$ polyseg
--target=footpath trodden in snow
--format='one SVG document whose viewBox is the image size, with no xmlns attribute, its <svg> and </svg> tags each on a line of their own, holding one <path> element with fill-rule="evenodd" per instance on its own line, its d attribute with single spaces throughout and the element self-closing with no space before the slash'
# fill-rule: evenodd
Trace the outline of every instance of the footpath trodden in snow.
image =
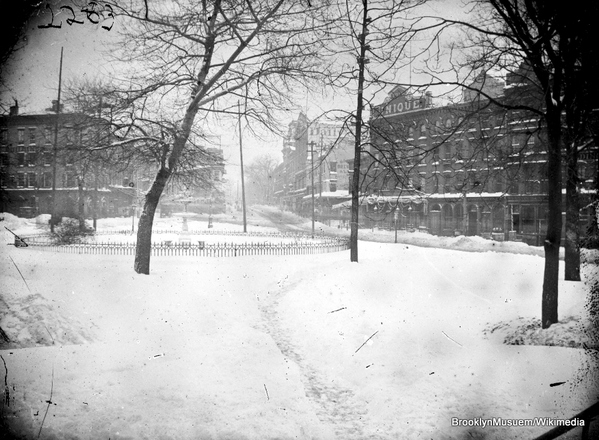
<svg viewBox="0 0 599 440">
<path fill-rule="evenodd" d="M 28 438 L 38 438 L 79 439 L 394 439 L 533 438 L 552 427 L 452 426 L 452 419 L 490 419 L 568 418 L 598 400 L 597 364 L 591 349 L 538 346 L 506 346 L 489 328 L 518 319 L 536 318 L 539 314 L 543 259 L 537 256 L 487 252 L 468 252 L 383 243 L 360 242 L 360 264 L 350 263 L 346 252 L 302 256 L 217 258 L 153 257 L 150 277 L 133 273 L 131 256 L 56 254 L 31 248 L 19 249 L 3 244 L 0 261 L 3 315 L 0 324 L 4 330 L 21 338 L 26 348 L 10 346 L 0 351 L 6 366 L 6 385 L 2 407 L 3 425 Z M 560 317 L 575 316 L 577 322 L 585 322 L 586 284 L 560 282 Z M 559 324 L 552 331 L 559 337 Z M 585 277 L 593 271 L 585 266 Z"/>
</svg>

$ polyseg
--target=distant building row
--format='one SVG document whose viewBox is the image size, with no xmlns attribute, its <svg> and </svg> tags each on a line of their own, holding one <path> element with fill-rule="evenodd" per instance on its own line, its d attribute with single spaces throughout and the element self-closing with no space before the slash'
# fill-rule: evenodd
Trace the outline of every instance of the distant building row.
<svg viewBox="0 0 599 440">
<path fill-rule="evenodd" d="M 439 235 L 479 235 L 501 239 L 514 239 L 540 246 L 545 234 L 547 217 L 546 130 L 538 117 L 520 110 L 506 110 L 497 104 L 500 100 L 527 103 L 535 99 L 525 81 L 526 71 L 508 76 L 506 82 L 483 74 L 464 92 L 462 103 L 435 107 L 431 93 L 415 96 L 406 88 L 397 86 L 382 104 L 372 108 L 369 124 L 369 146 L 363 149 L 361 164 L 360 223 L 362 227 L 395 228 L 426 231 Z M 316 142 L 316 157 L 320 156 L 320 145 L 335 145 L 336 155 L 331 155 L 323 161 L 322 172 L 325 177 L 321 182 L 319 168 L 315 169 L 317 195 L 323 188 L 323 209 L 320 218 L 334 219 L 347 225 L 350 205 L 347 189 L 353 173 L 353 138 L 347 130 L 331 126 L 332 137 L 344 140 L 336 144 L 330 138 L 317 134 L 323 127 L 309 121 L 302 113 L 291 125 L 284 143 L 278 190 L 280 205 L 310 217 L 311 170 L 310 143 Z M 590 135 L 579 147 L 579 191 L 581 198 L 581 224 L 584 228 L 593 217 L 591 204 L 597 193 L 598 149 Z M 338 196 L 336 200 L 330 197 L 332 175 L 328 162 L 335 162 Z"/>
<path fill-rule="evenodd" d="M 103 119 L 75 113 L 61 113 L 57 115 L 54 108 L 43 114 L 21 115 L 16 102 L 11 108 L 9 115 L 0 116 L 0 212 L 7 212 L 24 217 L 31 217 L 52 212 L 52 199 L 56 194 L 56 216 L 77 218 L 81 206 L 85 218 L 97 218 L 130 215 L 143 203 L 142 197 L 152 181 L 152 164 L 145 164 L 135 160 L 124 160 L 106 147 L 113 138 Z M 167 188 L 159 208 L 165 212 L 182 211 L 185 205 L 178 200 L 184 197 L 191 198 L 196 211 L 222 211 L 225 202 L 217 192 L 187 184 L 185 188 L 171 183 Z M 196 181 L 217 182 L 223 180 L 224 164 L 222 150 L 208 148 L 205 155 L 211 159 L 196 176 L 206 175 Z"/>
</svg>

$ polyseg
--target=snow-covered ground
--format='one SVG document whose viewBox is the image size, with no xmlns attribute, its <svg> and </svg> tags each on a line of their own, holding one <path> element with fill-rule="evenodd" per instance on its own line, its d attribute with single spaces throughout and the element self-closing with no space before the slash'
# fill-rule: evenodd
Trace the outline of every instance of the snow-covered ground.
<svg viewBox="0 0 599 440">
<path fill-rule="evenodd" d="M 465 237 L 445 238 L 402 232 L 396 245 L 392 231 L 361 231 L 361 237 L 376 241 L 359 241 L 360 263 L 349 263 L 349 251 L 317 255 L 240 257 L 234 258 L 152 257 L 151 276 L 135 275 L 130 256 L 58 254 L 36 249 L 7 246 L 13 237 L 2 227 L 0 325 L 12 342 L 3 346 L 0 373 L 6 372 L 1 428 L 32 438 L 60 439 L 464 439 L 532 438 L 552 428 L 539 426 L 502 427 L 452 426 L 452 418 L 569 418 L 598 400 L 597 350 L 566 347 L 571 345 L 597 347 L 588 300 L 597 274 L 596 253 L 585 253 L 584 283 L 560 282 L 560 323 L 544 331 L 534 326 L 540 312 L 543 264 L 542 251 L 519 243 L 500 243 Z M 283 213 L 262 217 L 256 212 L 249 216 L 249 229 L 309 230 L 311 224 Z M 0 213 L 4 225 L 21 234 L 40 232 L 35 222 Z M 121 229 L 131 225 L 131 219 L 107 219 L 98 221 L 99 229 Z M 157 228 L 180 227 L 180 219 L 157 219 Z M 216 221 L 215 227 L 240 229 L 225 216 Z M 517 343 L 555 343 L 567 346 L 503 345 L 504 339 Z M 324 232 L 344 235 L 347 231 L 318 225 Z M 207 228 L 203 219 L 195 227 L 190 219 L 190 228 Z"/>
</svg>

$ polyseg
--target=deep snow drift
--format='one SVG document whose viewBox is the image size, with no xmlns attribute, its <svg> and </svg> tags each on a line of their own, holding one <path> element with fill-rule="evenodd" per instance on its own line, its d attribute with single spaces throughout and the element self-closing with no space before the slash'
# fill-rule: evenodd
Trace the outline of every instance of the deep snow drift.
<svg viewBox="0 0 599 440">
<path fill-rule="evenodd" d="M 117 439 L 395 439 L 530 438 L 549 430 L 550 426 L 500 427 L 454 427 L 451 418 L 569 418 L 598 400 L 596 350 L 564 347 L 505 345 L 503 339 L 526 335 L 522 341 L 598 344 L 591 332 L 592 315 L 586 305 L 597 266 L 584 265 L 585 283 L 560 282 L 560 323 L 543 332 L 527 325 L 539 316 L 543 261 L 535 249 L 520 253 L 488 252 L 475 238 L 438 239 L 441 247 L 468 246 L 469 252 L 401 244 L 360 241 L 360 264 L 350 263 L 348 252 L 301 256 L 216 258 L 184 257 L 153 257 L 150 277 L 133 273 L 131 256 L 58 254 L 36 249 L 7 246 L 13 239 L 5 230 L 0 259 L 2 295 L 0 324 L 12 342 L 0 350 L 7 379 L 1 408 L 4 428 L 28 438 L 39 438 Z M 36 232 L 35 222 L 5 216 L 5 225 L 22 234 Z M 124 228 L 131 219 L 99 220 L 99 228 Z M 254 215 L 249 228 L 276 228 L 274 224 Z M 426 240 L 430 247 L 436 238 L 402 234 L 401 240 Z M 176 219 L 160 219 L 158 227 L 179 227 Z M 389 232 L 363 231 L 385 242 Z M 280 217 L 287 228 L 306 229 L 306 224 L 291 225 Z M 206 222 L 190 223 L 190 228 L 206 228 Z M 214 227 L 240 228 L 220 221 Z M 524 249 L 523 244 L 504 244 Z"/>
</svg>

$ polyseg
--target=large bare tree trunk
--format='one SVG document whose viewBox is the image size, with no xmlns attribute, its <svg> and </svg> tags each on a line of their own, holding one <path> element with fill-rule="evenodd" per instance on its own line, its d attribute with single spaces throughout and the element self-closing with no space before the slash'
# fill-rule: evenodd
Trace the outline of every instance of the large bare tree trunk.
<svg viewBox="0 0 599 440">
<path fill-rule="evenodd" d="M 153 222 L 155 213 L 162 193 L 165 187 L 171 173 L 165 168 L 161 168 L 158 173 L 150 189 L 146 195 L 144 206 L 139 222 L 138 227 L 136 249 L 134 268 L 135 272 L 142 274 L 149 275 L 150 271 L 151 243 Z"/>
<path fill-rule="evenodd" d="M 578 185 L 578 171 L 577 173 L 578 151 L 576 145 L 567 144 L 567 160 L 566 167 L 567 171 L 566 192 L 566 210 L 565 265 L 565 280 L 572 281 L 581 281 L 580 272 L 580 226 Z"/>
<path fill-rule="evenodd" d="M 84 202 L 85 204 L 84 195 L 84 183 L 82 178 L 79 175 L 77 179 L 78 189 L 78 217 L 79 229 L 81 232 L 85 230 L 85 223 Z"/>
<path fill-rule="evenodd" d="M 558 321 L 558 291 L 559 269 L 559 251 L 561 238 L 562 218 L 561 199 L 562 195 L 561 174 L 560 133 L 559 113 L 557 113 L 557 124 L 551 120 L 551 115 L 548 115 L 548 161 L 547 165 L 548 179 L 548 204 L 547 231 L 544 244 L 545 254 L 545 261 L 542 298 L 542 328 L 547 328 Z"/>
<path fill-rule="evenodd" d="M 354 168 L 352 186 L 351 223 L 350 240 L 350 262 L 358 262 L 358 238 L 359 216 L 359 201 L 360 179 L 361 141 L 363 102 L 364 70 L 366 50 L 366 39 L 368 19 L 368 4 L 367 0 L 363 0 L 363 13 L 362 32 L 359 37 L 360 41 L 360 56 L 358 60 L 359 67 L 356 121 L 355 146 L 354 151 Z"/>
</svg>

